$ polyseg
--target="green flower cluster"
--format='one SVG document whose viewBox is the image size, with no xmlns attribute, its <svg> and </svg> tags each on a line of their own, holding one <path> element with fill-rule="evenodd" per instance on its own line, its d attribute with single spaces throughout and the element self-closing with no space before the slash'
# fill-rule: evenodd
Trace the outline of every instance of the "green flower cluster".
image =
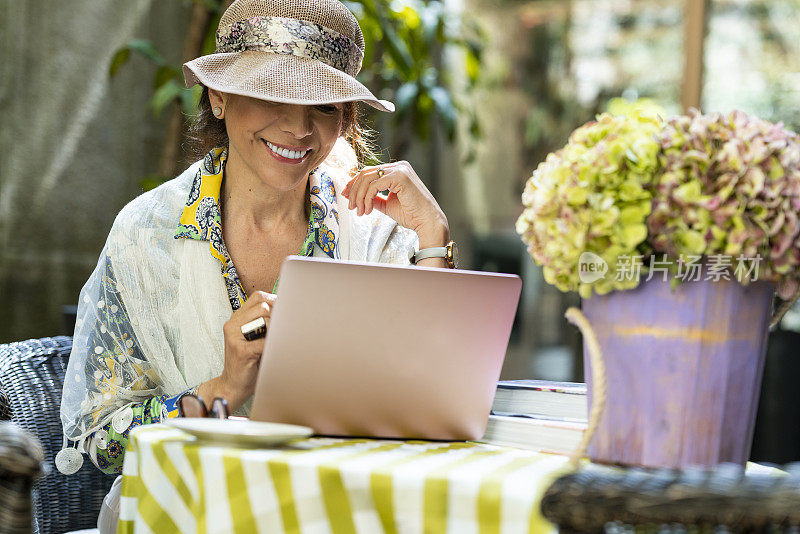
<svg viewBox="0 0 800 534">
<path fill-rule="evenodd" d="M 582 253 L 591 252 L 603 259 L 609 267 L 616 267 L 620 262 L 640 262 L 638 249 L 647 238 L 646 219 L 651 209 L 651 194 L 649 187 L 657 169 L 659 146 L 656 136 L 662 127 L 657 113 L 642 107 L 629 109 L 626 115 L 604 114 L 573 132 L 566 146 L 546 158 L 537 168 L 528 182 L 522 197 L 525 209 L 515 224 L 534 260 L 543 266 L 545 280 L 563 291 L 578 291 L 582 297 L 589 297 L 592 291 L 603 294 L 616 289 L 629 289 L 638 285 L 638 280 L 616 280 L 612 274 L 591 283 L 582 282 L 579 275 L 579 259 Z"/>
<path fill-rule="evenodd" d="M 689 116 L 677 116 L 666 121 L 660 136 L 659 172 L 654 182 L 653 210 L 648 220 L 648 232 L 654 249 L 675 258 L 684 255 L 761 257 L 758 279 L 779 282 L 779 295 L 785 298 L 794 293 L 800 273 L 800 137 L 782 127 L 738 111 L 726 115 L 718 114 L 703 115 L 694 110 Z"/>
<path fill-rule="evenodd" d="M 610 268 L 628 269 L 641 267 L 642 259 L 653 253 L 664 254 L 677 265 L 679 258 L 716 256 L 760 258 L 758 278 L 779 282 L 778 294 L 785 298 L 794 293 L 800 279 L 800 136 L 775 124 L 735 111 L 727 115 L 693 113 L 663 121 L 651 106 L 629 106 L 621 115 L 603 114 L 575 131 L 564 148 L 547 156 L 528 181 L 522 198 L 525 208 L 516 225 L 533 259 L 543 267 L 546 281 L 564 291 L 578 291 L 582 297 L 638 287 L 639 277 L 616 277 L 612 274 L 582 282 L 579 259 L 584 252 L 592 252 L 604 260 Z"/>
</svg>

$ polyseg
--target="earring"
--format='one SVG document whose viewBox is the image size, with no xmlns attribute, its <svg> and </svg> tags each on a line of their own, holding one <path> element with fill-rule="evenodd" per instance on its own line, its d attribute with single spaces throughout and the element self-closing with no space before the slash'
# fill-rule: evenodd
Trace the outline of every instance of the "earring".
<svg viewBox="0 0 800 534">
<path fill-rule="evenodd" d="M 221 108 L 217 106 L 218 107 L 214 107 L 212 111 L 215 116 L 215 117 L 220 118 L 222 114 L 222 110 Z"/>
</svg>

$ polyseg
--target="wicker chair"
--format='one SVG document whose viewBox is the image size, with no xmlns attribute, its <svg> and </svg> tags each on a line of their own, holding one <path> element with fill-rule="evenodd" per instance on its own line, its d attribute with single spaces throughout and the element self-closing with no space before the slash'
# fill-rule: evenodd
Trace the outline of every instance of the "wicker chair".
<svg viewBox="0 0 800 534">
<path fill-rule="evenodd" d="M 95 527 L 101 504 L 114 479 L 100 471 L 88 461 L 73 475 L 65 476 L 55 469 L 54 456 L 62 448 L 62 426 L 60 420 L 60 403 L 65 372 L 72 344 L 72 337 L 61 337 L 37 339 L 0 345 L 0 418 L 8 418 L 37 437 L 42 446 L 45 462 L 50 468 L 33 487 L 32 496 L 36 529 L 41 534 L 59 533 Z"/>
<path fill-rule="evenodd" d="M 739 465 L 727 464 L 711 469 L 691 468 L 684 470 L 650 469 L 609 467 L 592 464 L 556 479 L 543 496 L 541 507 L 544 517 L 557 525 L 561 534 L 621 534 L 635 532 L 639 534 L 702 533 L 797 533 L 800 529 L 800 463 L 784 465 L 784 472 L 745 472 Z"/>
</svg>

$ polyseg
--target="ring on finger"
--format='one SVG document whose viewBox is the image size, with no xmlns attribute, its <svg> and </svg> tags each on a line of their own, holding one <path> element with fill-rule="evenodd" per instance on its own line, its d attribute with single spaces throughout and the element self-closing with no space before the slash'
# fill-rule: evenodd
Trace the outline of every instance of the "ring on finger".
<svg viewBox="0 0 800 534">
<path fill-rule="evenodd" d="M 258 317 L 258 318 L 241 326 L 241 331 L 244 337 L 247 341 L 251 341 L 266 336 L 266 320 L 262 317 Z"/>
<path fill-rule="evenodd" d="M 385 172 L 385 170 L 381 168 L 382 169 L 378 169 L 377 172 L 378 178 L 382 178 L 384 176 Z"/>
</svg>

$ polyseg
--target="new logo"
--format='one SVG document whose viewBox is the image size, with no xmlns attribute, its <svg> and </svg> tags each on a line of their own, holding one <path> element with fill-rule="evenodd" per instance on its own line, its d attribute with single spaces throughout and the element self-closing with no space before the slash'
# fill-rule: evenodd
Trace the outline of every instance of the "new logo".
<svg viewBox="0 0 800 534">
<path fill-rule="evenodd" d="M 579 279 L 584 283 L 592 283 L 605 277 L 608 270 L 608 265 L 606 261 L 595 253 L 586 251 L 582 253 L 579 258 Z"/>
</svg>

